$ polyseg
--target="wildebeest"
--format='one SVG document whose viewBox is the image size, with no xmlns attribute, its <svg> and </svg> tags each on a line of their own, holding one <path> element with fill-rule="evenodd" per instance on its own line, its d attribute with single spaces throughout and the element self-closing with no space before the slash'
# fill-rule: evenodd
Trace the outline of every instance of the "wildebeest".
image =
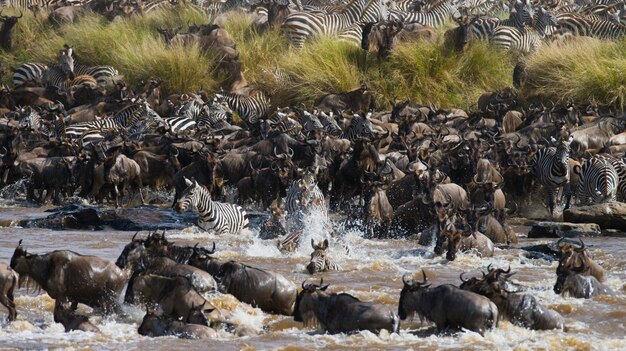
<svg viewBox="0 0 626 351">
<path fill-rule="evenodd" d="M 562 268 L 557 275 L 557 280 L 554 286 L 554 293 L 577 298 L 590 298 L 597 295 L 612 295 L 613 291 L 601 283 L 592 275 L 582 275 L 586 268 L 583 260 L 580 266 L 566 267 Z"/>
<path fill-rule="evenodd" d="M 333 94 L 329 94 L 321 98 L 315 105 L 317 109 L 325 113 L 343 111 L 366 112 L 373 108 L 374 101 L 372 93 L 368 88 L 366 84 L 362 83 L 358 89 L 345 93 Z"/>
<path fill-rule="evenodd" d="M 231 294 L 242 302 L 250 304 L 267 312 L 288 315 L 292 314 L 297 293 L 296 286 L 283 276 L 279 274 L 248 266 L 244 264 L 232 261 L 224 262 L 219 262 L 211 256 L 215 251 L 215 245 L 212 250 L 197 249 L 189 260 L 189 264 L 211 273 L 218 282 L 219 291 Z"/>
<path fill-rule="evenodd" d="M 563 329 L 564 323 L 562 316 L 558 313 L 541 305 L 533 295 L 509 292 L 505 287 L 507 278 L 511 276 L 510 267 L 506 271 L 502 269 L 493 269 L 489 268 L 489 272 L 482 280 L 475 278 L 466 281 L 460 285 L 461 289 L 468 290 L 480 294 L 489 298 L 497 306 L 502 320 L 508 320 L 516 325 L 535 330 Z"/>
<path fill-rule="evenodd" d="M 148 312 L 144 317 L 141 324 L 138 329 L 138 333 L 141 335 L 153 337 L 170 336 L 176 336 L 182 338 L 205 339 L 212 339 L 216 337 L 216 331 L 207 326 L 196 324 L 192 324 L 166 318 L 158 315 L 152 312 Z"/>
<path fill-rule="evenodd" d="M 16 287 L 18 283 L 19 278 L 17 273 L 11 267 L 4 264 L 0 264 L 0 303 L 5 306 L 8 310 L 8 321 L 14 321 L 17 315 L 16 308 L 14 301 L 14 292 Z"/>
<path fill-rule="evenodd" d="M 99 257 L 82 255 L 66 250 L 59 250 L 41 255 L 27 253 L 21 244 L 21 239 L 11 259 L 10 267 L 20 274 L 22 283 L 33 281 L 59 303 L 72 302 L 72 308 L 80 302 L 94 308 L 102 309 L 105 313 L 119 311 L 118 298 L 129 277 L 130 270 L 122 270 L 110 261 Z"/>
<path fill-rule="evenodd" d="M 443 253 L 445 247 L 447 247 L 446 259 L 452 261 L 456 258 L 456 254 L 458 251 L 465 252 L 474 250 L 480 257 L 492 257 L 494 252 L 494 244 L 490 239 L 480 232 L 467 230 L 471 228 L 465 228 L 465 230 L 461 230 L 453 223 L 448 219 L 439 229 L 439 231 L 435 247 L 435 253 L 439 255 Z"/>
<path fill-rule="evenodd" d="M 605 270 L 596 262 L 590 257 L 583 241 L 579 237 L 580 247 L 578 248 L 574 247 L 574 245 L 567 243 L 563 243 L 563 239 L 559 239 L 557 246 L 561 255 L 557 269 L 557 275 L 561 275 L 561 272 L 568 269 L 570 270 L 574 267 L 582 267 L 585 269 L 580 274 L 587 276 L 593 276 L 600 282 L 604 282 L 606 278 Z"/>
<path fill-rule="evenodd" d="M 135 190 L 139 192 L 142 204 L 146 203 L 141 192 L 142 187 L 141 170 L 136 161 L 122 154 L 118 154 L 108 158 L 104 162 L 104 173 L 106 182 L 112 186 L 116 207 L 120 207 L 119 197 L 124 195 L 126 188 L 132 185 Z"/>
<path fill-rule="evenodd" d="M 314 251 L 311 254 L 311 258 L 309 264 L 307 265 L 307 269 L 310 274 L 332 270 L 339 270 L 340 266 L 332 261 L 328 256 L 327 252 L 329 243 L 327 238 L 322 241 L 318 242 L 311 238 L 311 245 Z"/>
<path fill-rule="evenodd" d="M 76 312 L 64 304 L 60 303 L 55 305 L 53 314 L 54 318 L 54 322 L 61 323 L 64 327 L 66 332 L 77 330 L 88 332 L 99 332 L 100 330 L 94 324 L 90 322 L 87 316 L 77 314 Z"/>
<path fill-rule="evenodd" d="M 466 329 L 474 331 L 483 335 L 488 330 L 498 325 L 499 312 L 495 304 L 487 298 L 472 292 L 462 290 L 450 284 L 441 285 L 431 289 L 423 269 L 423 282 L 407 280 L 405 275 L 402 279 L 404 285 L 400 295 L 398 314 L 402 320 L 415 313 L 435 323 L 438 331 Z"/>
<path fill-rule="evenodd" d="M 140 301 L 158 306 L 165 316 L 171 317 L 189 323 L 208 325 L 208 320 L 204 313 L 206 312 L 211 315 L 219 318 L 220 314 L 212 304 L 196 291 L 186 277 L 167 277 L 151 274 L 140 274 L 134 279 L 133 286 L 128 288 L 133 290 L 132 294 Z"/>
<path fill-rule="evenodd" d="M 307 326 L 316 325 L 323 331 L 333 334 L 367 330 L 376 333 L 383 329 L 393 332 L 398 332 L 399 326 L 398 315 L 387 306 L 362 301 L 351 295 L 344 293 L 326 293 L 327 285 L 323 285 L 323 278 L 319 285 L 302 283 L 303 290 L 297 295 L 293 316 L 295 321 L 302 322 Z"/>
<path fill-rule="evenodd" d="M 4 23 L 0 29 L 0 46 L 5 50 L 10 50 L 12 47 L 12 38 L 13 30 L 19 19 L 24 15 L 20 12 L 20 16 L 2 16 L 1 13 L 2 11 L 0 9 L 0 22 Z"/>
</svg>

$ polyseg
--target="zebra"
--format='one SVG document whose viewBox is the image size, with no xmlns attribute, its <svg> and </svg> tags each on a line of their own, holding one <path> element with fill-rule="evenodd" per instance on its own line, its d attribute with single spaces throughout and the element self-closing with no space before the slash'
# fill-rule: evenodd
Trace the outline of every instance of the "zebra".
<svg viewBox="0 0 626 351">
<path fill-rule="evenodd" d="M 372 0 L 367 4 L 359 21 L 340 31 L 338 35 L 340 39 L 358 44 L 361 43 L 363 28 L 367 23 L 374 23 L 386 20 L 389 16 L 391 9 L 390 8 L 390 3 L 395 6 L 395 2 L 391 3 L 384 0 Z"/>
<path fill-rule="evenodd" d="M 288 214 L 289 215 L 293 216 L 308 212 L 312 209 L 316 209 L 325 212 L 326 208 L 325 198 L 321 190 L 318 186 L 316 181 L 315 176 L 312 172 L 307 172 L 302 179 L 293 181 L 287 191 L 287 195 L 285 201 L 285 208 Z"/>
<path fill-rule="evenodd" d="M 257 125 L 260 119 L 266 117 L 270 108 L 270 100 L 263 93 L 259 92 L 258 94 L 250 96 L 245 96 L 232 93 L 217 93 L 215 96 L 219 102 L 226 102 L 229 108 L 237 113 L 243 121 L 252 126 Z"/>
<path fill-rule="evenodd" d="M 197 127 L 201 129 L 206 128 L 212 129 L 216 130 L 229 127 L 232 125 L 228 122 L 232 120 L 232 111 L 224 104 L 220 104 L 214 99 L 211 103 L 203 104 L 201 112 L 196 121 L 197 123 Z"/>
<path fill-rule="evenodd" d="M 88 75 L 93 77 L 97 82 L 98 86 L 104 87 L 108 85 L 113 80 L 120 76 L 118 70 L 111 66 L 106 65 L 92 66 L 88 66 L 80 64 L 76 64 L 74 71 L 76 75 Z"/>
<path fill-rule="evenodd" d="M 198 226 L 208 232 L 214 232 L 218 234 L 230 233 L 235 234 L 239 233 L 242 229 L 247 228 L 249 223 L 246 212 L 239 205 L 212 201 L 210 191 L 205 187 L 194 181 L 185 178 L 185 183 L 187 187 L 182 194 L 176 205 L 177 212 L 182 213 L 187 211 L 191 208 L 195 208 L 199 214 Z"/>
<path fill-rule="evenodd" d="M 554 210 L 559 193 L 561 189 L 568 194 L 568 200 L 565 208 L 569 207 L 570 189 L 570 177 L 568 161 L 569 157 L 570 147 L 573 137 L 568 138 L 570 139 L 560 141 L 558 147 L 551 147 L 539 150 L 536 153 L 533 160 L 533 170 L 538 182 L 545 187 L 548 207 L 551 215 L 554 215 Z"/>
<path fill-rule="evenodd" d="M 343 132 L 341 136 L 342 139 L 347 139 L 353 142 L 357 141 L 363 137 L 368 137 L 374 134 L 373 126 L 371 120 L 370 121 L 371 111 L 366 117 L 361 114 L 354 114 L 350 124 Z"/>
<path fill-rule="evenodd" d="M 539 8 L 532 28 L 518 28 L 502 26 L 497 27 L 490 40 L 499 48 L 504 49 L 516 49 L 526 53 L 535 51 L 541 45 L 542 41 L 545 37 L 553 34 L 555 29 L 558 24 L 556 17 L 550 11 Z"/>
<path fill-rule="evenodd" d="M 310 274 L 334 270 L 341 270 L 340 265 L 336 263 L 331 260 L 328 254 L 328 248 L 329 244 L 328 239 L 318 242 L 311 238 L 311 245 L 314 251 L 311 254 L 310 262 L 307 266 L 307 269 Z"/>
<path fill-rule="evenodd" d="M 181 131 L 189 130 L 193 130 L 197 124 L 195 120 L 188 117 L 182 116 L 180 117 L 171 117 L 163 118 L 164 124 L 165 129 L 173 133 L 177 133 Z"/>
<path fill-rule="evenodd" d="M 435 6 L 429 11 L 425 13 L 417 12 L 411 12 L 407 13 L 399 11 L 391 11 L 391 17 L 397 20 L 399 20 L 405 23 L 416 23 L 424 25 L 428 25 L 437 28 L 441 27 L 449 17 L 456 18 L 460 17 L 459 11 L 456 5 L 453 4 L 453 1 L 445 0 Z"/>
<path fill-rule="evenodd" d="M 22 116 L 19 121 L 20 127 L 25 129 L 27 128 L 37 133 L 46 137 L 50 138 L 52 135 L 51 131 L 48 125 L 44 123 L 42 117 L 34 108 L 28 107 L 20 110 Z"/>
<path fill-rule="evenodd" d="M 322 130 L 323 126 L 321 122 L 318 118 L 318 117 L 312 114 L 305 110 L 304 109 L 303 113 L 300 118 L 300 123 L 302 126 L 304 131 L 308 133 L 313 131 Z"/>
<path fill-rule="evenodd" d="M 43 76 L 48 69 L 47 65 L 40 63 L 31 62 L 29 63 L 25 63 L 18 67 L 15 71 L 13 75 L 13 84 L 15 88 L 17 88 L 31 82 L 38 85 L 42 83 Z"/>
<path fill-rule="evenodd" d="M 63 4 L 64 1 L 60 0 L 0 0 L 0 8 L 12 7 L 24 10 L 29 10 L 33 6 L 37 6 L 40 8 L 46 8 L 53 7 L 57 5 Z"/>
<path fill-rule="evenodd" d="M 337 137 L 341 136 L 343 132 L 336 121 L 333 116 L 333 111 L 330 112 L 330 116 L 325 113 L 321 110 L 318 117 L 323 126 L 323 131 L 332 136 Z"/>
<path fill-rule="evenodd" d="M 303 48 L 305 40 L 322 35 L 330 36 L 337 33 L 360 20 L 363 11 L 368 0 L 352 0 L 347 6 L 343 12 L 334 14 L 325 15 L 321 15 L 310 13 L 298 12 L 288 15 L 282 25 L 283 30 L 287 34 L 290 44 L 297 48 Z"/>
<path fill-rule="evenodd" d="M 579 180 L 577 192 L 577 197 L 581 203 L 587 205 L 590 201 L 593 203 L 601 203 L 609 201 L 615 201 L 616 197 L 617 189 L 619 185 L 619 174 L 608 158 L 600 155 L 597 155 L 592 158 L 585 161 L 582 167 L 577 166 L 574 170 L 579 176 Z"/>
<path fill-rule="evenodd" d="M 514 11 L 512 11 L 508 19 L 504 20 L 501 20 L 497 18 L 480 18 L 473 22 L 470 27 L 471 31 L 477 39 L 486 40 L 491 36 L 498 27 L 503 26 L 519 28 L 523 28 L 526 26 L 531 24 L 533 20 L 534 11 L 531 5 L 526 2 L 517 0 L 514 5 Z"/>
<path fill-rule="evenodd" d="M 68 79 L 71 80 L 75 78 L 74 67 L 74 58 L 72 54 L 72 48 L 65 45 L 65 48 L 60 51 L 59 59 L 60 63 L 58 65 L 50 67 L 46 70 L 42 78 L 42 82 L 45 87 L 61 87 Z"/>
<path fill-rule="evenodd" d="M 623 37 L 626 33 L 626 26 L 620 22 L 619 17 L 615 19 L 611 20 L 601 20 L 591 21 L 591 25 L 590 32 L 591 36 L 601 39 L 617 39 Z"/>
<path fill-rule="evenodd" d="M 72 139 L 80 139 L 85 132 L 96 130 L 104 130 L 115 129 L 126 130 L 132 127 L 139 122 L 146 119 L 151 120 L 163 125 L 163 119 L 155 112 L 151 109 L 147 102 L 143 101 L 138 101 L 124 108 L 111 117 L 106 118 L 90 122 L 84 122 L 71 125 L 66 128 L 66 136 Z"/>
</svg>

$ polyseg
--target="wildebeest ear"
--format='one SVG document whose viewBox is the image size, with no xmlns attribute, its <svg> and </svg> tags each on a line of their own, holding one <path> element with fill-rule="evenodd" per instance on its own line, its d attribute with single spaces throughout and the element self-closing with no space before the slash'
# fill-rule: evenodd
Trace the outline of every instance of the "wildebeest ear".
<svg viewBox="0 0 626 351">
<path fill-rule="evenodd" d="M 194 183 L 192 181 L 185 177 L 184 178 L 186 186 L 190 186 Z"/>
<path fill-rule="evenodd" d="M 18 243 L 18 247 L 20 247 L 22 245 L 23 239 L 20 239 Z"/>
</svg>

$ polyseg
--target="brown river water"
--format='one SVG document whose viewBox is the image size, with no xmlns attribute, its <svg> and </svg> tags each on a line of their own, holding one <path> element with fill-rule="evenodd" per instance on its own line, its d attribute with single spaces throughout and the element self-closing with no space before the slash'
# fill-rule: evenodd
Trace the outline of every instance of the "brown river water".
<svg viewBox="0 0 626 351">
<path fill-rule="evenodd" d="M 222 350 L 356 350 L 626 350 L 626 257 L 626 238 L 606 237 L 584 239 L 592 255 L 609 272 L 606 284 L 618 294 L 588 300 L 560 297 L 553 292 L 557 262 L 527 258 L 520 246 L 550 242 L 550 239 L 526 240 L 527 227 L 515 227 L 521 242 L 512 249 L 498 249 L 494 258 L 482 259 L 472 254 L 460 254 L 454 262 L 447 262 L 444 257 L 433 257 L 431 248 L 424 248 L 409 240 L 366 240 L 357 232 L 339 228 L 344 246 L 331 243 L 331 253 L 343 270 L 312 277 L 305 270 L 311 250 L 310 238 L 321 239 L 327 235 L 318 216 L 313 216 L 307 223 L 303 244 L 295 253 L 285 255 L 278 252 L 275 241 L 262 241 L 255 237 L 256 228 L 237 235 L 216 236 L 207 234 L 195 226 L 166 232 L 168 239 L 182 245 L 199 243 L 208 247 L 215 240 L 218 251 L 216 257 L 236 260 L 255 266 L 279 272 L 299 285 L 305 280 L 324 278 L 324 283 L 331 283 L 329 291 L 351 293 L 362 300 L 391 305 L 396 309 L 402 284 L 401 275 L 424 269 L 434 286 L 445 283 L 460 284 L 459 274 L 464 271 L 483 270 L 491 263 L 498 267 L 510 267 L 517 272 L 513 280 L 523 285 L 545 305 L 560 312 L 566 320 L 566 331 L 532 331 L 504 322 L 484 336 L 471 332 L 443 336 L 433 334 L 432 324 L 418 319 L 402 321 L 400 334 L 362 332 L 351 335 L 325 335 L 305 328 L 290 317 L 270 315 L 237 301 L 231 295 L 215 295 L 210 297 L 212 303 L 233 313 L 233 321 L 258 332 L 258 336 L 239 337 L 221 331 L 217 340 L 206 341 L 142 337 L 136 332 L 144 313 L 141 307 L 124 306 L 128 316 L 124 318 L 91 316 L 91 320 L 100 327 L 101 333 L 71 332 L 65 334 L 62 325 L 53 323 L 52 313 L 54 302 L 46 294 L 19 289 L 16 293 L 18 320 L 10 325 L 5 322 L 6 310 L 0 305 L 0 349 L 152 350 L 215 349 Z M 96 231 L 55 231 L 46 229 L 22 228 L 10 224 L 20 219 L 44 217 L 44 207 L 0 206 L 0 262 L 8 263 L 18 241 L 23 238 L 25 247 L 32 253 L 44 253 L 52 250 L 65 249 L 115 260 L 134 233 L 110 230 Z M 80 311 L 91 314 L 89 309 L 79 307 Z"/>
</svg>

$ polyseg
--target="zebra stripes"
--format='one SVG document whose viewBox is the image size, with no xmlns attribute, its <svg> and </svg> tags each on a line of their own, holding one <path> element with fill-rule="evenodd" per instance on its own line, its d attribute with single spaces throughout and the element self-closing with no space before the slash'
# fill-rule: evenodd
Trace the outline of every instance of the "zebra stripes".
<svg viewBox="0 0 626 351">
<path fill-rule="evenodd" d="M 326 239 L 323 241 L 317 242 L 313 239 L 311 239 L 311 245 L 314 251 L 311 254 L 310 262 L 307 266 L 307 270 L 311 274 L 333 270 L 340 270 L 341 268 L 338 264 L 332 261 L 329 256 L 327 251 L 328 249 L 328 240 Z"/>
<path fill-rule="evenodd" d="M 330 112 L 330 116 L 325 114 L 322 110 L 318 117 L 323 126 L 323 131 L 332 136 L 337 137 L 341 136 L 343 132 L 336 121 L 333 116 L 333 112 Z"/>
<path fill-rule="evenodd" d="M 372 114 L 368 112 L 368 116 L 364 116 L 361 114 L 354 114 L 350 124 L 343 132 L 341 136 L 342 139 L 347 139 L 353 142 L 357 141 L 363 137 L 368 137 L 373 136 L 374 132 L 372 123 L 369 118 Z"/>
<path fill-rule="evenodd" d="M 313 209 L 317 209 L 325 212 L 326 208 L 325 199 L 321 190 L 317 185 L 314 173 L 309 172 L 301 179 L 293 181 L 287 191 L 287 195 L 285 201 L 285 208 L 289 216 L 298 216 L 308 212 Z"/>
<path fill-rule="evenodd" d="M 187 187 L 176 204 L 176 209 L 179 213 L 183 213 L 187 211 L 191 208 L 195 208 L 199 214 L 198 226 L 203 229 L 209 232 L 215 232 L 218 234 L 230 233 L 235 234 L 247 227 L 249 223 L 246 212 L 239 206 L 234 204 L 212 201 L 209 190 L 195 182 L 185 178 Z"/>
<path fill-rule="evenodd" d="M 534 11 L 531 5 L 520 1 L 516 1 L 514 7 L 514 11 L 512 12 L 507 20 L 501 20 L 497 18 L 478 18 L 470 27 L 470 28 L 476 38 L 484 40 L 490 38 L 498 27 L 505 26 L 519 28 L 523 28 L 527 25 L 533 24 L 532 23 Z"/>
<path fill-rule="evenodd" d="M 429 11 L 425 13 L 417 12 L 410 12 L 406 13 L 399 11 L 391 11 L 391 17 L 406 23 L 416 23 L 424 25 L 428 25 L 437 28 L 441 27 L 449 17 L 457 18 L 461 16 L 456 5 L 454 5 L 452 1 L 446 0 L 435 6 Z"/>
<path fill-rule="evenodd" d="M 504 49 L 516 49 L 522 52 L 533 52 L 541 45 L 543 38 L 553 33 L 558 23 L 556 17 L 549 11 L 540 8 L 535 17 L 534 25 L 530 28 L 518 28 L 502 26 L 497 27 L 491 38 L 492 43 L 499 48 Z"/>
<path fill-rule="evenodd" d="M 28 10 L 30 7 L 35 5 L 41 8 L 47 8 L 62 4 L 64 2 L 60 0 L 0 0 L 0 8 L 12 7 L 24 10 Z"/>
<path fill-rule="evenodd" d="M 224 106 L 224 104 L 220 104 L 215 100 L 210 103 L 205 104 L 202 108 L 202 110 L 197 120 L 197 125 L 199 129 L 207 128 L 216 130 L 229 127 L 232 113 L 229 108 Z"/>
<path fill-rule="evenodd" d="M 565 190 L 569 184 L 570 178 L 568 162 L 569 155 L 572 138 L 561 141 L 558 147 L 551 147 L 537 151 L 533 161 L 534 165 L 533 169 L 534 173 L 538 180 L 545 188 L 548 206 L 551 214 L 553 215 L 557 197 L 561 189 Z"/>
<path fill-rule="evenodd" d="M 226 102 L 231 110 L 235 111 L 246 123 L 253 126 L 258 124 L 259 119 L 266 117 L 270 108 L 270 100 L 262 92 L 252 96 L 246 96 L 230 93 L 217 93 L 215 96 L 219 102 Z"/>
<path fill-rule="evenodd" d="M 66 46 L 60 53 L 59 58 L 59 64 L 48 68 L 43 75 L 42 82 L 45 87 L 63 87 L 67 80 L 71 80 L 75 78 L 74 67 L 74 58 L 72 54 L 72 48 Z"/>
<path fill-rule="evenodd" d="M 290 44 L 297 48 L 301 48 L 306 40 L 315 37 L 324 35 L 329 36 L 337 33 L 355 23 L 359 20 L 368 0 L 352 0 L 347 6 L 343 12 L 334 14 L 322 15 L 310 13 L 300 12 L 293 13 L 287 16 L 282 26 L 289 39 Z"/>
<path fill-rule="evenodd" d="M 173 133 L 177 133 L 181 131 L 190 130 L 195 129 L 196 125 L 196 121 L 192 118 L 181 116 L 183 117 L 173 117 L 163 118 L 165 129 Z"/>
<path fill-rule="evenodd" d="M 44 74 L 48 69 L 47 65 L 40 63 L 25 63 L 18 67 L 15 71 L 13 75 L 13 84 L 15 88 L 22 86 L 28 83 L 33 83 L 36 85 L 41 85 Z"/>
<path fill-rule="evenodd" d="M 596 155 L 592 158 L 584 162 L 579 172 L 579 182 L 577 192 L 577 197 L 583 204 L 608 202 L 615 201 L 620 178 L 617 171 L 608 158 Z"/>
</svg>

